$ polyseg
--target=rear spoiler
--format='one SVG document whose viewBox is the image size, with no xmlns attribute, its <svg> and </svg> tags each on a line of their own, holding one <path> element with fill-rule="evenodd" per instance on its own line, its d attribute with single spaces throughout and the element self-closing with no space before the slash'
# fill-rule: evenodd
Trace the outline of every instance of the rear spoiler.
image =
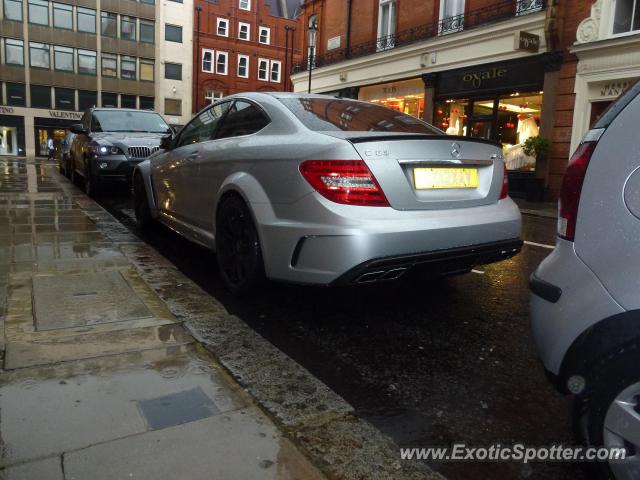
<svg viewBox="0 0 640 480">
<path fill-rule="evenodd" d="M 460 141 L 486 144 L 502 148 L 500 143 L 480 138 L 442 134 L 435 134 L 431 135 L 425 134 L 408 134 L 386 135 L 358 136 L 356 133 L 353 137 L 349 136 L 341 137 L 353 144 L 371 142 L 394 140 L 394 141 L 403 140 L 428 140 L 433 139 L 442 140 L 446 140 L 454 142 Z"/>
</svg>

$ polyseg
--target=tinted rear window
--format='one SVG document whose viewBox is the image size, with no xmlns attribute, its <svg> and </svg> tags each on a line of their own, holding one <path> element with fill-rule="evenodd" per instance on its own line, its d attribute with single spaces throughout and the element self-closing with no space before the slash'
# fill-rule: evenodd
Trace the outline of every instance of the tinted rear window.
<svg viewBox="0 0 640 480">
<path fill-rule="evenodd" d="M 617 116 L 640 92 L 640 80 L 630 87 L 613 103 L 605 110 L 592 128 L 596 129 L 603 128 L 607 128 Z"/>
<path fill-rule="evenodd" d="M 315 131 L 361 131 L 414 133 L 429 134 L 442 134 L 438 129 L 416 118 L 395 110 L 369 103 L 328 97 L 329 98 L 280 98 L 281 102 L 308 128 Z"/>
</svg>

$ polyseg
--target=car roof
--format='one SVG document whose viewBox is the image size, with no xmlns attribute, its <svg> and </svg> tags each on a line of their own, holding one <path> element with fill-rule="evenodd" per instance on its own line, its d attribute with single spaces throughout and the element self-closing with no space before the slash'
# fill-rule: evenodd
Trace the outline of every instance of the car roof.
<svg viewBox="0 0 640 480">
<path fill-rule="evenodd" d="M 159 113 L 153 110 L 146 110 L 131 108 L 127 108 L 105 107 L 96 107 L 91 109 L 92 112 L 105 111 L 126 111 L 137 112 L 150 113 L 154 113 L 158 114 Z"/>
</svg>

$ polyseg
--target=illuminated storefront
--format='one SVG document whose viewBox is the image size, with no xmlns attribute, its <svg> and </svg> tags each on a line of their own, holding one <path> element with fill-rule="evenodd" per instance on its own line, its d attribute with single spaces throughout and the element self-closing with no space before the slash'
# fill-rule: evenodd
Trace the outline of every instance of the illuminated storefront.
<svg viewBox="0 0 640 480">
<path fill-rule="evenodd" d="M 418 79 L 404 80 L 391 83 L 362 87 L 360 88 L 358 97 L 361 100 L 379 104 L 413 116 L 417 118 L 423 118 L 425 105 L 425 90 L 423 81 L 419 77 Z"/>
</svg>

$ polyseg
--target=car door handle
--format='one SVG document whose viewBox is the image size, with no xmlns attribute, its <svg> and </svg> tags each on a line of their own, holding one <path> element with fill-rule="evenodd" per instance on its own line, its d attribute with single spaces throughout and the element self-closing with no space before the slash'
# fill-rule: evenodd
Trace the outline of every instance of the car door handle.
<svg viewBox="0 0 640 480">
<path fill-rule="evenodd" d="M 196 159 L 200 157 L 200 154 L 197 152 L 192 152 L 185 158 L 188 160 L 192 160 Z"/>
</svg>

